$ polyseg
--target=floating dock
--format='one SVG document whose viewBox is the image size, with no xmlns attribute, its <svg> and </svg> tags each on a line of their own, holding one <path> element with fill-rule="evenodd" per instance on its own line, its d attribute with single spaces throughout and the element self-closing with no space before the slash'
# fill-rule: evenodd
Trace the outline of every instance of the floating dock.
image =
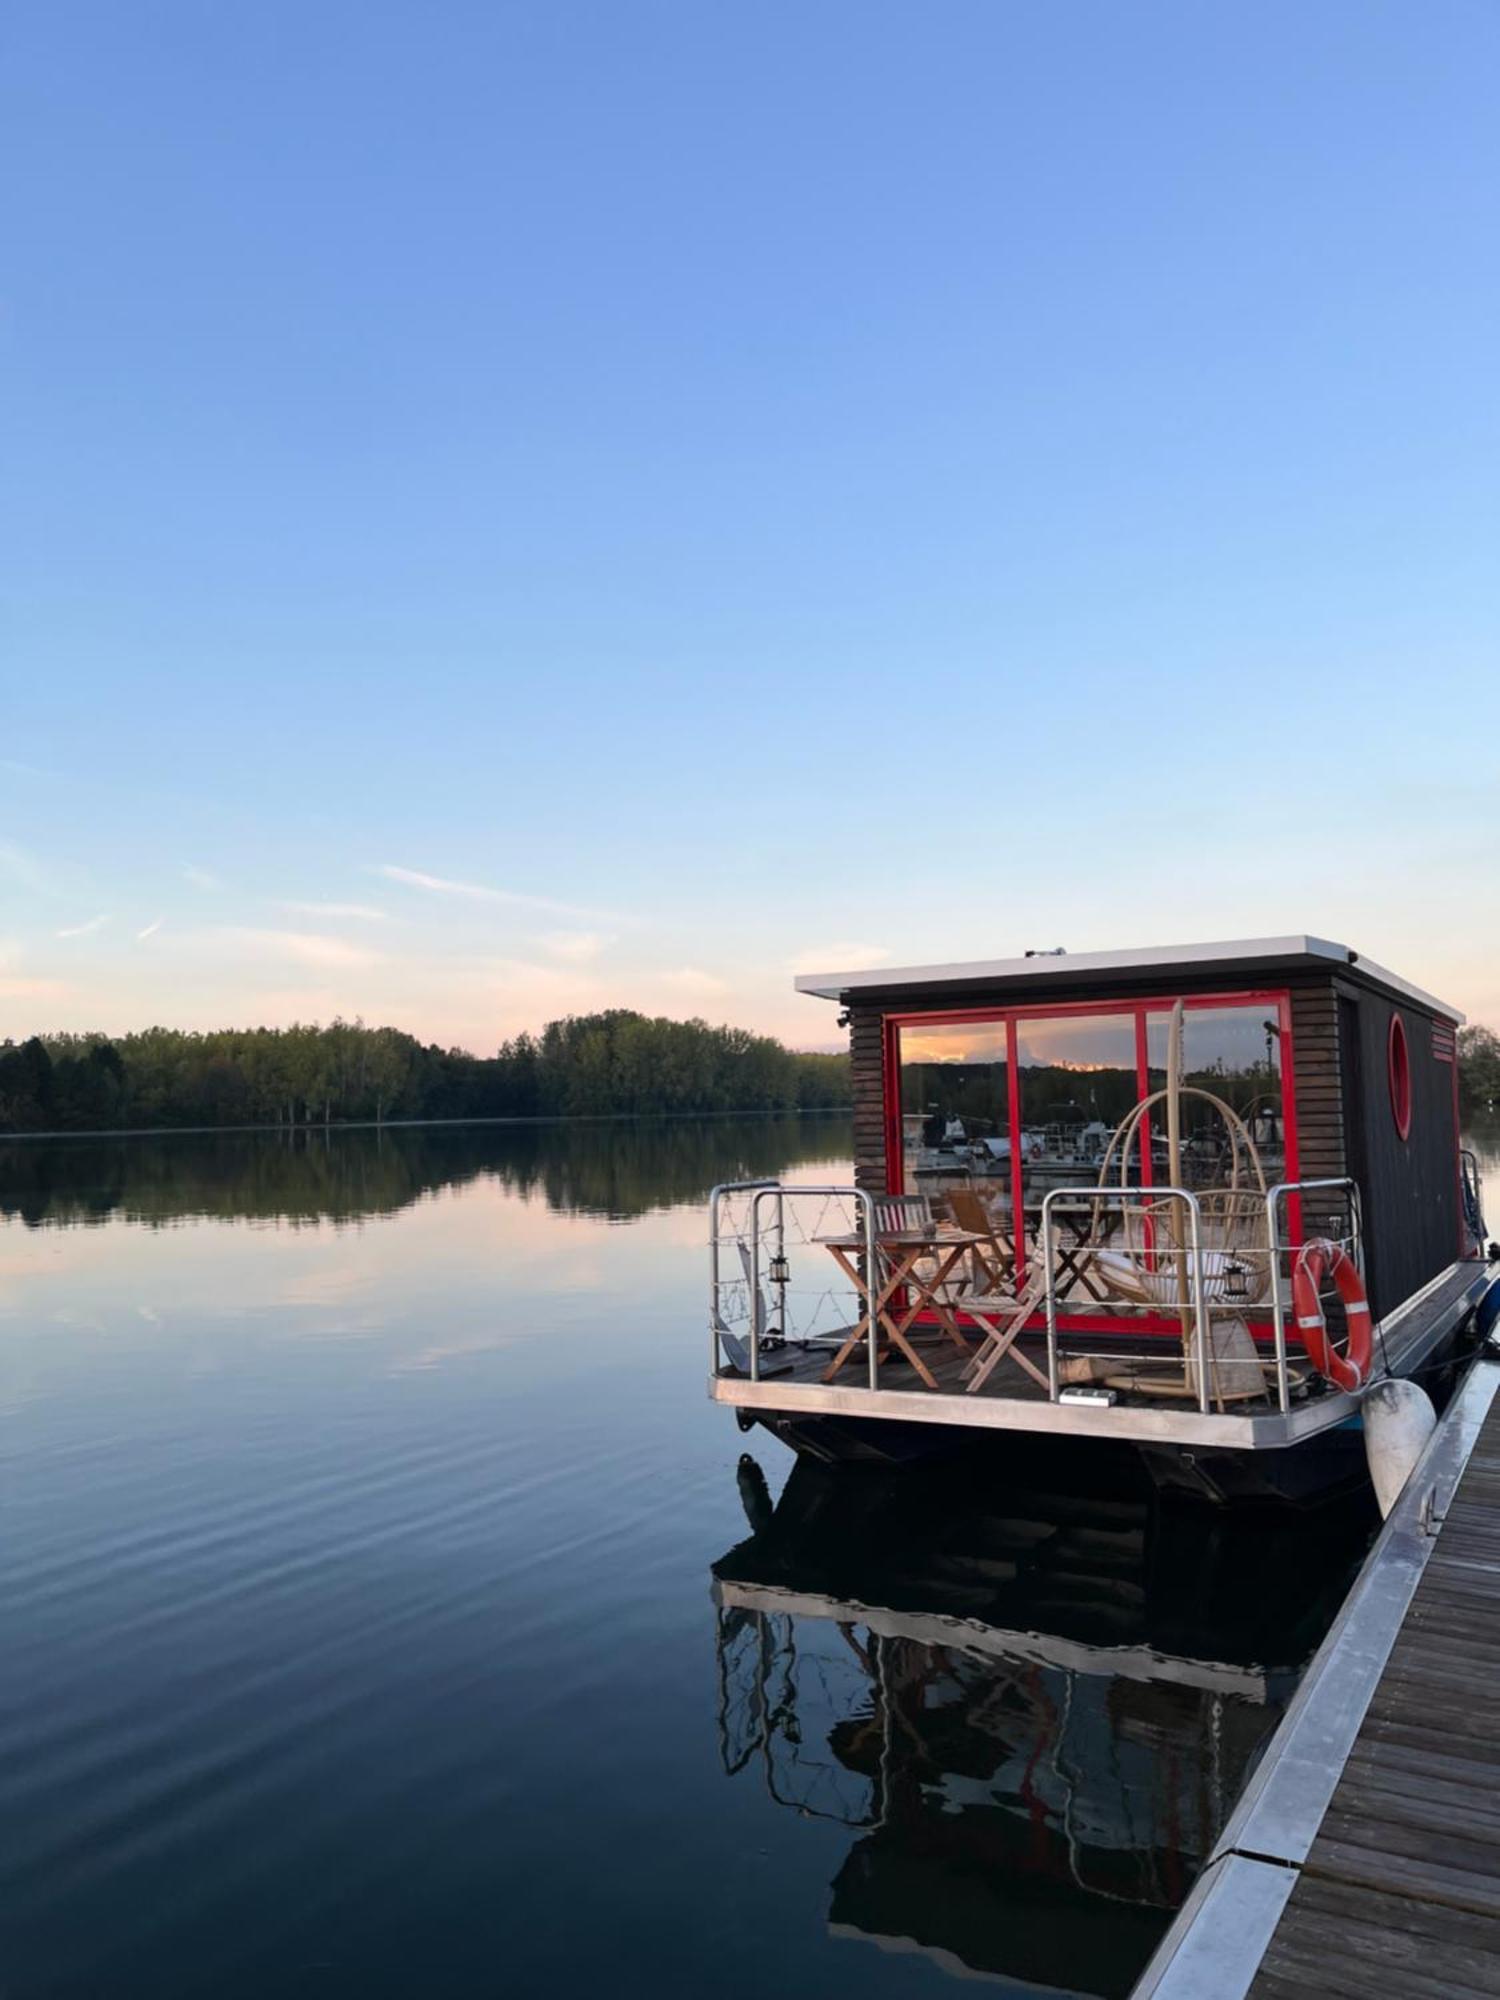
<svg viewBox="0 0 1500 2000">
<path fill-rule="evenodd" d="M 1425 2000 L 1492 2000 L 1500 1991 L 1500 1402 L 1500 1359 L 1478 1359 L 1450 1405 L 1186 1903 L 1134 1991 L 1133 2000 L 1366 2000 L 1371 1993 Z"/>
</svg>

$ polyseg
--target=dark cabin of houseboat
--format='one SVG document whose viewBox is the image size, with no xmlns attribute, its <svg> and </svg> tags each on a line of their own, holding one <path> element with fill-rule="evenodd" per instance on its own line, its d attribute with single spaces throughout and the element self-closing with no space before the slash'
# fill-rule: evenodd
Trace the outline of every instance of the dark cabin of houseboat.
<svg viewBox="0 0 1500 2000">
<path fill-rule="evenodd" d="M 903 1458 L 994 1429 L 1125 1442 L 1145 1451 L 1160 1476 L 1215 1495 L 1315 1483 L 1308 1445 L 1350 1425 L 1371 1382 L 1427 1370 L 1453 1347 L 1485 1282 L 1478 1180 L 1459 1137 L 1455 1010 L 1339 944 L 1299 937 L 799 977 L 798 989 L 838 1008 L 850 1034 L 854 1097 L 854 1185 L 845 1188 L 739 1187 L 715 1191 L 712 1225 L 713 1396 L 811 1456 Z"/>
</svg>

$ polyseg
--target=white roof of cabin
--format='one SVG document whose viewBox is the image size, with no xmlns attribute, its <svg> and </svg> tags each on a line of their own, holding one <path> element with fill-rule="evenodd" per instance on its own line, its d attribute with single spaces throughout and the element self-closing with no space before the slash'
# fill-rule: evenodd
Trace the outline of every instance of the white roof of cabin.
<svg viewBox="0 0 1500 2000">
<path fill-rule="evenodd" d="M 1465 1017 L 1450 1005 L 1388 971 L 1344 944 L 1304 935 L 1080 953 L 1041 952 L 1017 958 L 799 975 L 795 980 L 796 991 L 833 1001 L 858 992 L 975 985 L 1004 980 L 1065 980 L 1072 974 L 1210 969 L 1216 964 L 1252 961 L 1322 960 L 1359 968 L 1364 977 L 1408 998 L 1426 1009 L 1461 1024 Z"/>
</svg>

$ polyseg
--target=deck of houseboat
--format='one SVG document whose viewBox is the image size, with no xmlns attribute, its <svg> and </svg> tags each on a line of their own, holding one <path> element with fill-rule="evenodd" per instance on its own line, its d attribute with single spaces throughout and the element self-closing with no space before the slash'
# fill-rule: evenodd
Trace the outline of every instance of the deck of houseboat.
<svg viewBox="0 0 1500 2000">
<path fill-rule="evenodd" d="M 929 1388 L 896 1353 L 879 1361 L 879 1387 L 869 1388 L 864 1347 L 831 1383 L 823 1379 L 838 1342 L 832 1334 L 815 1343 L 788 1345 L 764 1355 L 765 1373 L 757 1381 L 730 1365 L 719 1365 L 708 1384 L 711 1398 L 740 1410 L 790 1415 L 878 1418 L 979 1429 L 1023 1430 L 1248 1449 L 1275 1449 L 1331 1429 L 1358 1413 L 1359 1397 L 1332 1389 L 1298 1394 L 1284 1414 L 1277 1406 L 1269 1378 L 1266 1396 L 1201 1412 L 1193 1401 L 1119 1388 L 1113 1403 L 1060 1395 L 1056 1401 L 1024 1371 L 1005 1360 L 975 1393 L 963 1379 L 968 1359 L 940 1330 L 921 1330 L 912 1337 L 937 1386 Z M 1457 1330 L 1494 1272 L 1491 1265 L 1472 1259 L 1455 1263 L 1380 1323 L 1375 1339 L 1385 1374 L 1412 1375 Z M 1158 1341 L 1154 1355 L 1118 1348 L 1119 1376 L 1145 1368 L 1170 1372 L 1171 1350 Z M 1028 1331 L 1017 1345 L 1046 1374 L 1045 1333 Z M 1098 1354 L 1101 1341 L 1079 1336 L 1076 1348 Z"/>
</svg>

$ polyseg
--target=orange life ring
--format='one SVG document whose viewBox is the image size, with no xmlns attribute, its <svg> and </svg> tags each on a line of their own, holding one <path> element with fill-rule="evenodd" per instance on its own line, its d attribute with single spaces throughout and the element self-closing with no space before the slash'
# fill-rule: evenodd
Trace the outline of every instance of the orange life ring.
<svg viewBox="0 0 1500 2000">
<path fill-rule="evenodd" d="M 1369 1377 L 1373 1351 L 1373 1332 L 1370 1308 L 1357 1267 L 1345 1248 L 1326 1239 L 1314 1239 L 1302 1247 L 1293 1269 L 1292 1290 L 1296 1326 L 1313 1366 L 1339 1389 L 1357 1391 Z M 1319 1293 L 1324 1282 L 1331 1278 L 1337 1289 L 1347 1322 L 1346 1350 L 1341 1353 L 1330 1342 Z"/>
</svg>

